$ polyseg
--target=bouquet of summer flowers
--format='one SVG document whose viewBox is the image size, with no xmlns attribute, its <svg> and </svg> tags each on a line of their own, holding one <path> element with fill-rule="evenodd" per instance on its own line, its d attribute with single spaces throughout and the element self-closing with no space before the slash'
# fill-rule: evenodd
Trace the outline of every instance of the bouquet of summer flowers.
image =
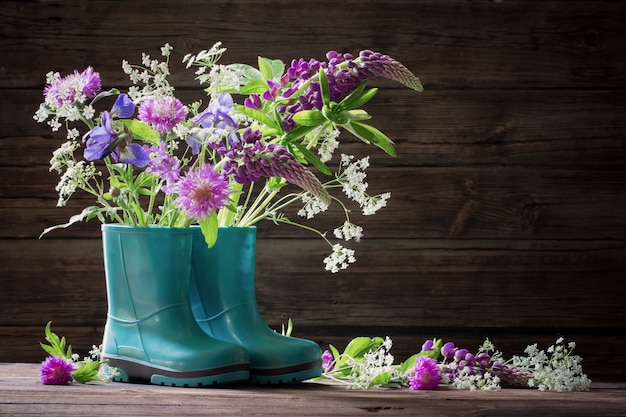
<svg viewBox="0 0 626 417">
<path fill-rule="evenodd" d="M 97 199 L 97 205 L 87 207 L 64 224 L 48 228 L 42 233 L 96 218 L 103 222 L 142 226 L 188 227 L 192 224 L 199 224 L 209 246 L 215 241 L 219 226 L 247 227 L 264 220 L 299 226 L 318 234 L 330 245 L 331 253 L 324 261 L 327 270 L 337 272 L 355 261 L 354 251 L 332 242 L 325 233 L 287 217 L 283 209 L 293 204 L 301 205 L 297 215 L 310 219 L 334 202 L 343 208 L 345 222 L 334 230 L 334 237 L 347 241 L 361 238 L 362 228 L 351 221 L 346 203 L 328 191 L 337 187 L 368 216 L 385 206 L 390 194 L 369 195 L 365 180 L 368 157 L 357 159 L 345 153 L 334 159 L 340 128 L 393 156 L 395 152 L 392 140 L 367 122 L 371 116 L 361 107 L 374 97 L 378 89 L 366 87 L 369 79 L 379 77 L 395 80 L 417 91 L 423 90 L 419 79 L 401 63 L 386 55 L 368 50 L 361 51 L 358 56 L 329 52 L 324 61 L 298 59 L 288 66 L 281 61 L 259 57 L 258 68 L 243 64 L 217 64 L 225 50 L 219 42 L 208 49 L 182 59 L 188 68 L 197 67 L 195 74 L 209 97 L 205 108 L 200 101 L 184 105 L 176 96 L 176 89 L 168 82 L 171 45 L 161 47 L 162 61 L 143 54 L 140 66 L 123 61 L 122 68 L 132 83 L 125 93 L 115 88 L 103 91 L 101 77 L 92 67 L 63 76 L 55 72 L 48 72 L 43 102 L 34 116 L 37 121 L 47 123 L 54 132 L 64 127 L 68 139 L 53 154 L 50 170 L 60 173 L 58 206 L 64 206 L 78 189 Z M 326 165 L 332 160 L 337 160 L 334 172 Z"/>
</svg>

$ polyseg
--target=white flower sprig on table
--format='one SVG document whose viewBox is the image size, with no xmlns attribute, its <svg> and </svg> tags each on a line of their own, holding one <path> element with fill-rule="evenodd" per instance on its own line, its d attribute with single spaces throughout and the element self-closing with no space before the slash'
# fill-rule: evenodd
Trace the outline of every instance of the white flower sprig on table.
<svg viewBox="0 0 626 417">
<path fill-rule="evenodd" d="M 526 356 L 514 356 L 507 361 L 487 338 L 476 353 L 457 347 L 451 342 L 443 343 L 441 339 L 427 340 L 422 346 L 421 351 L 399 364 L 394 364 L 394 358 L 390 351 L 392 344 L 391 338 L 377 338 L 359 337 L 352 340 L 341 354 L 332 344 L 323 356 L 323 378 L 342 382 L 355 389 L 367 389 L 379 387 L 396 388 L 407 387 L 412 390 L 437 389 L 440 385 L 458 389 L 489 391 L 496 391 L 504 387 L 535 387 L 542 391 L 588 391 L 591 381 L 583 372 L 580 357 L 572 354 L 575 346 L 573 342 L 566 345 L 561 337 L 545 351 L 538 349 L 536 344 L 528 346 L 525 351 Z"/>
</svg>

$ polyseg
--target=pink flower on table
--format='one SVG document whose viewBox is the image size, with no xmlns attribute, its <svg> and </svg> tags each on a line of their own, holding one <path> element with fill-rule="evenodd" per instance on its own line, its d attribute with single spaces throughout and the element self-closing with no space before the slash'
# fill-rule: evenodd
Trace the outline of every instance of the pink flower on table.
<svg viewBox="0 0 626 417">
<path fill-rule="evenodd" d="M 416 364 L 414 370 L 408 378 L 410 384 L 408 389 L 415 390 L 432 390 L 437 389 L 440 380 L 439 371 L 436 360 L 425 356 L 418 356 L 416 359 Z"/>
<path fill-rule="evenodd" d="M 48 356 L 42 363 L 40 367 L 40 383 L 47 385 L 65 385 L 71 383 L 73 380 L 71 373 L 77 369 L 75 365 L 70 361 L 62 357 L 56 356 Z"/>
</svg>

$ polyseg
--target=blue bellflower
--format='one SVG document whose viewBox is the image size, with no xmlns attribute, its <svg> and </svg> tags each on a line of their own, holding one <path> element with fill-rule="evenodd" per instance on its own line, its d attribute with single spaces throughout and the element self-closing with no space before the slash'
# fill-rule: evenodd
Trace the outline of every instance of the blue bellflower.
<svg viewBox="0 0 626 417">
<path fill-rule="evenodd" d="M 128 99 L 127 95 L 120 95 L 113 106 L 111 112 L 104 111 L 101 116 L 100 125 L 93 128 L 83 136 L 83 141 L 86 145 L 84 152 L 84 158 L 91 161 L 103 159 L 110 155 L 117 162 L 128 163 L 140 167 L 144 167 L 148 164 L 150 160 L 149 156 L 141 145 L 130 142 L 132 135 L 121 122 L 115 122 L 112 116 L 125 117 L 131 117 L 134 112 L 134 103 Z"/>
<path fill-rule="evenodd" d="M 213 128 L 217 131 L 223 130 L 229 127 L 236 129 L 239 124 L 230 116 L 233 106 L 233 100 L 231 95 L 227 93 L 220 93 L 209 105 L 206 110 L 198 114 L 191 119 L 193 123 L 204 128 Z M 197 137 L 192 135 L 187 141 L 194 155 L 199 152 L 201 144 Z M 234 129 L 229 136 L 229 142 L 231 145 L 240 141 Z"/>
<path fill-rule="evenodd" d="M 134 113 L 135 109 L 135 104 L 130 99 L 127 94 L 119 94 L 110 112 L 112 118 L 117 118 L 126 119 L 132 117 Z"/>
</svg>

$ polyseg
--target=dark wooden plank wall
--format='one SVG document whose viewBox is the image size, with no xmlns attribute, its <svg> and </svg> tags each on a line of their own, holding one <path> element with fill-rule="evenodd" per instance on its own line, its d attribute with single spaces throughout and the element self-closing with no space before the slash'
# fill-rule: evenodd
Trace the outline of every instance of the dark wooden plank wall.
<svg viewBox="0 0 626 417">
<path fill-rule="evenodd" d="M 138 60 L 142 51 L 155 55 L 166 41 L 174 46 L 174 64 L 185 54 L 206 48 L 221 39 L 229 50 L 223 61 L 255 63 L 257 55 L 281 59 L 321 57 L 330 49 L 353 52 L 370 47 L 398 58 L 422 78 L 426 90 L 420 95 L 385 81 L 369 108 L 376 124 L 397 141 L 398 158 L 392 159 L 372 149 L 370 189 L 393 192 L 389 206 L 374 218 L 357 218 L 365 227 L 366 236 L 358 246 L 358 263 L 336 276 L 323 272 L 321 261 L 327 248 L 311 235 L 283 226 L 259 226 L 258 301 L 265 319 L 274 329 L 293 317 L 296 335 L 341 345 L 358 335 L 390 335 L 399 358 L 419 348 L 424 339 L 437 336 L 473 347 L 489 336 L 506 354 L 520 353 L 525 345 L 536 341 L 545 346 L 560 335 L 575 341 L 591 376 L 622 377 L 626 374 L 626 287 L 623 278 L 626 267 L 626 94 L 626 1 L 354 1 L 199 1 L 5 0 L 0 7 L 0 118 L 0 281 L 0 361 L 41 361 L 38 343 L 48 319 L 83 353 L 101 337 L 106 311 L 99 224 L 82 224 L 37 240 L 42 228 L 64 221 L 89 200 L 77 198 L 67 209 L 55 208 L 57 175 L 47 172 L 50 155 L 62 140 L 31 118 L 41 100 L 45 73 L 52 69 L 65 73 L 94 64 L 109 87 L 128 85 L 120 66 L 121 59 Z M 173 64 L 173 80 L 183 99 L 197 98 L 199 92 L 191 73 Z M 345 136 L 348 151 L 359 152 L 364 148 Z M 333 227 L 332 215 L 315 222 L 319 227 Z"/>
</svg>

